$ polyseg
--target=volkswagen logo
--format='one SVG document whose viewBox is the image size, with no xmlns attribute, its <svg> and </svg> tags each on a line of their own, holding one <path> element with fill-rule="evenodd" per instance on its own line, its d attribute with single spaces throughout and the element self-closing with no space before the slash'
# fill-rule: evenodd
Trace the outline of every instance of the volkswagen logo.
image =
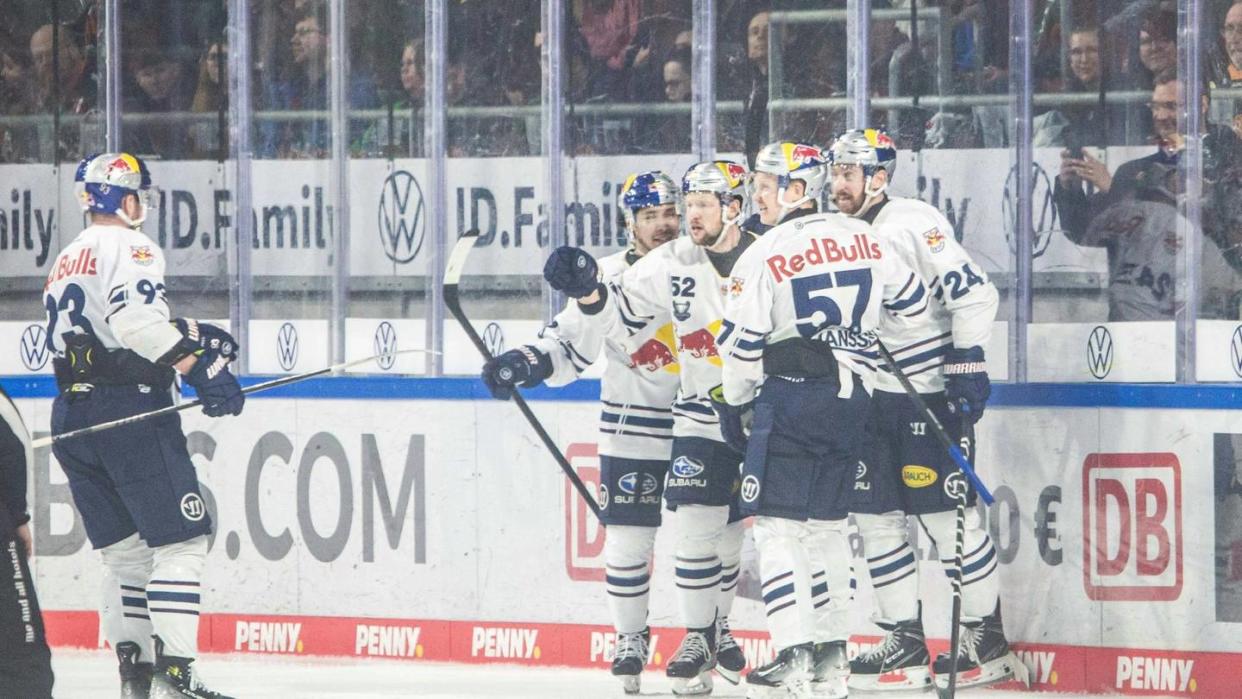
<svg viewBox="0 0 1242 699">
<path fill-rule="evenodd" d="M 1109 330 L 1103 326 L 1096 326 L 1090 333 L 1087 344 L 1088 360 L 1088 367 L 1092 375 L 1097 379 L 1104 379 L 1111 370 L 1114 346 Z"/>
<path fill-rule="evenodd" d="M 503 332 L 500 326 L 494 322 L 490 322 L 486 327 L 482 335 L 483 342 L 493 357 L 498 356 L 504 351 L 504 339 Z"/>
<path fill-rule="evenodd" d="M 1234 332 L 1231 341 L 1231 365 L 1236 375 L 1242 378 L 1242 325 L 1239 325 Z"/>
<path fill-rule="evenodd" d="M 408 263 L 416 257 L 423 243 L 425 227 L 423 214 L 424 210 L 424 199 L 420 186 L 412 174 L 402 169 L 390 174 L 383 183 L 378 206 L 379 233 L 384 250 L 388 258 L 399 264 Z"/>
<path fill-rule="evenodd" d="M 388 321 L 383 321 L 376 327 L 373 344 L 374 354 L 378 357 L 377 362 L 381 369 L 386 371 L 391 369 L 395 363 L 395 352 L 397 348 L 397 335 L 394 327 Z"/>
<path fill-rule="evenodd" d="M 44 327 L 39 324 L 31 324 L 25 328 L 21 336 L 20 345 L 20 353 L 23 364 L 30 372 L 37 372 L 43 369 L 47 364 L 50 354 L 47 341 L 47 337 Z"/>
<path fill-rule="evenodd" d="M 295 326 L 286 321 L 279 329 L 277 336 L 277 350 L 279 365 L 286 371 L 291 371 L 297 363 L 298 355 L 298 336 Z"/>
<path fill-rule="evenodd" d="M 1032 167 L 1032 229 L 1033 233 L 1032 246 L 1033 257 L 1037 258 L 1043 255 L 1049 247 L 1053 234 L 1058 230 L 1059 214 L 1053 196 L 1054 189 L 1052 181 L 1042 167 L 1036 163 Z M 1004 186 L 1002 204 L 1002 213 L 1005 236 L 1011 252 L 1017 252 L 1017 246 L 1017 166 L 1013 166 L 1010 170 Z"/>
</svg>

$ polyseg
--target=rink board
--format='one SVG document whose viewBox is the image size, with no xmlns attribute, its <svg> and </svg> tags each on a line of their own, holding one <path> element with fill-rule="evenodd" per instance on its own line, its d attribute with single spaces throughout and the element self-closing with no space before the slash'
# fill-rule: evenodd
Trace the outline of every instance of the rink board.
<svg viewBox="0 0 1242 699">
<path fill-rule="evenodd" d="M 204 648 L 228 652 L 403 656 L 415 659 L 583 666 L 607 662 L 606 604 L 602 581 L 602 533 L 512 406 L 484 399 L 476 382 L 465 380 L 336 379 L 249 402 L 244 417 L 216 420 L 188 413 L 184 423 L 216 527 L 205 586 Z M 1040 686 L 1048 690 L 1215 696 L 1234 694 L 1242 651 L 1242 522 L 1238 495 L 1216 494 L 1213 467 L 1230 431 L 1242 432 L 1242 400 L 1228 387 L 1000 386 L 980 426 L 979 468 L 998 500 L 986 515 L 1000 555 L 1006 626 Z M 96 646 L 99 628 L 93 612 L 99 572 L 54 459 L 41 449 L 32 478 L 39 590 L 56 644 Z M 566 390 L 536 392 L 533 408 L 586 482 L 598 478 L 593 383 Z M 733 621 L 753 660 L 767 658 L 753 547 L 748 538 Z M 670 574 L 671 538 L 662 535 L 657 542 L 651 616 L 664 654 L 676 646 L 676 607 Z M 918 544 L 928 634 L 947 637 L 947 587 L 925 540 Z M 45 431 L 50 408 L 46 379 L 5 381 L 32 425 Z M 854 640 L 872 642 L 878 630 L 867 621 L 872 595 L 861 567 Z"/>
</svg>

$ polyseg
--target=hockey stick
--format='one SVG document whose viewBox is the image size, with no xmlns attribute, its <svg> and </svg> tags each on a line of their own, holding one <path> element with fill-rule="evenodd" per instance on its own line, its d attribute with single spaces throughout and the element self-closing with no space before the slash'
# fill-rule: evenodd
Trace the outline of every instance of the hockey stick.
<svg viewBox="0 0 1242 699">
<path fill-rule="evenodd" d="M 960 470 L 966 477 L 987 506 L 993 504 L 994 498 L 991 493 L 978 477 L 974 469 L 963 454 L 959 445 L 955 444 L 939 420 L 921 396 L 915 389 L 908 378 L 898 365 L 885 345 L 877 339 L 877 345 L 879 354 L 901 384 L 906 393 L 931 424 L 933 432 L 954 460 Z"/>
<path fill-rule="evenodd" d="M 444 303 L 485 360 L 491 360 L 493 356 L 461 308 L 458 290 L 458 284 L 468 258 L 477 240 L 479 232 L 476 228 L 462 234 L 452 250 L 444 274 L 443 289 Z M 546 448 L 550 453 L 597 519 L 601 519 L 600 506 L 533 413 L 518 390 L 513 388 L 512 399 Z"/>
<path fill-rule="evenodd" d="M 152 411 L 93 425 L 57 435 L 37 439 L 32 442 L 32 448 L 46 447 L 58 442 L 89 434 L 96 433 L 149 419 L 182 411 L 202 405 L 201 398 L 190 402 L 169 406 Z M 360 365 L 386 357 L 412 353 L 436 353 L 432 350 L 416 349 L 406 349 L 350 361 L 303 373 L 280 378 L 242 388 L 242 393 L 247 395 L 310 379 L 327 374 L 335 374 L 347 368 Z"/>
<path fill-rule="evenodd" d="M 946 690 L 938 692 L 941 699 L 954 699 L 955 695 L 958 665 L 957 647 L 960 639 L 960 623 L 962 600 L 965 515 L 967 502 L 965 489 L 959 489 L 956 496 L 956 517 L 954 563 L 954 574 L 951 580 L 952 596 L 949 681 Z M 975 439 L 973 423 L 967 420 L 962 420 L 963 431 L 962 444 L 969 462 L 975 459 Z"/>
</svg>

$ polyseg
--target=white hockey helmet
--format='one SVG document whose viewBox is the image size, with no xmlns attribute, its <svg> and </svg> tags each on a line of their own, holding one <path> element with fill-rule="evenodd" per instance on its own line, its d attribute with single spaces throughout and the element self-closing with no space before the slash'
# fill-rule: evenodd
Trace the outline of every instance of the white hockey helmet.
<svg viewBox="0 0 1242 699">
<path fill-rule="evenodd" d="M 717 195 L 722 209 L 722 220 L 724 229 L 741 222 L 748 214 L 748 196 L 747 187 L 749 179 L 749 173 L 745 166 L 728 160 L 714 160 L 701 162 L 691 166 L 683 176 L 681 189 L 683 196 L 695 192 L 707 192 Z M 741 201 L 741 210 L 736 217 L 728 217 L 729 205 L 735 200 Z"/>
<path fill-rule="evenodd" d="M 766 145 L 758 152 L 755 163 L 755 172 L 775 175 L 778 179 L 778 201 L 781 206 L 781 216 L 809 201 L 818 201 L 822 195 L 827 184 L 829 174 L 826 159 L 820 148 L 811 145 L 789 141 L 781 141 Z M 796 180 L 804 182 L 805 190 L 801 198 L 793 202 L 786 201 L 785 194 L 790 183 Z"/>
<path fill-rule="evenodd" d="M 153 187 L 149 169 L 142 159 L 128 153 L 121 152 L 90 155 L 81 161 L 75 172 L 75 181 L 82 184 L 81 198 L 83 209 L 87 212 L 116 215 L 132 228 L 138 228 L 146 218 L 148 207 L 148 196 Z M 130 219 L 122 210 L 122 200 L 131 193 L 136 196 L 141 206 L 141 213 L 137 219 Z"/>
<path fill-rule="evenodd" d="M 675 204 L 679 217 L 683 212 L 683 202 L 681 193 L 673 179 L 661 171 L 656 170 L 632 174 L 626 179 L 619 193 L 619 205 L 627 228 L 633 229 L 635 222 L 635 215 L 638 210 L 668 204 Z"/>
<path fill-rule="evenodd" d="M 854 129 L 841 134 L 834 142 L 829 151 L 829 166 L 844 165 L 857 165 L 861 167 L 864 175 L 864 194 L 868 201 L 882 193 L 895 174 L 897 151 L 894 143 L 884 131 L 876 129 Z M 872 185 L 873 177 L 880 169 L 886 172 L 885 184 L 875 189 Z M 865 211 L 865 206 L 860 210 Z"/>
</svg>

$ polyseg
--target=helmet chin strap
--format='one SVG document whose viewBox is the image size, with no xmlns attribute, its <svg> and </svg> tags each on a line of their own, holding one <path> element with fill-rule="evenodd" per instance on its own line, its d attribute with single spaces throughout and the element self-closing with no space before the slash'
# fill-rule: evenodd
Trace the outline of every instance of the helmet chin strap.
<svg viewBox="0 0 1242 699">
<path fill-rule="evenodd" d="M 781 207 L 780 212 L 780 219 L 783 219 L 789 212 L 798 208 L 812 199 L 806 195 L 792 202 L 786 202 L 785 195 L 787 188 L 783 187 L 779 187 L 777 194 L 778 203 Z"/>
<path fill-rule="evenodd" d="M 132 229 L 138 230 L 146 218 L 148 213 L 147 205 L 139 199 L 141 213 L 136 219 L 132 219 L 124 212 L 123 207 L 116 210 L 115 215 L 128 225 Z"/>
<path fill-rule="evenodd" d="M 872 184 L 874 180 L 874 175 L 865 177 L 863 193 L 864 197 L 863 203 L 858 210 L 850 216 L 857 217 L 861 217 L 875 204 L 884 193 L 887 187 L 887 182 L 877 188 L 872 189 Z"/>
</svg>

